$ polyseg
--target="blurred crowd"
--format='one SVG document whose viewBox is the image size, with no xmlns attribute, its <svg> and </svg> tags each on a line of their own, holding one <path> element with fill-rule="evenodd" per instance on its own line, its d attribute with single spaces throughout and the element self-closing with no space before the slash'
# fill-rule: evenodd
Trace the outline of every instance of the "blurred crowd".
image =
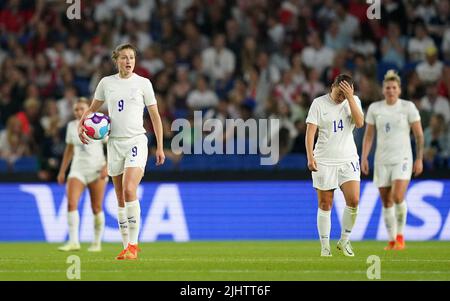
<svg viewBox="0 0 450 301">
<path fill-rule="evenodd" d="M 450 148 L 449 128 L 450 120 L 450 4 L 448 0 L 381 0 L 380 19 L 367 19 L 368 5 L 365 0 L 336 1 L 332 0 L 229 0 L 81 0 L 81 19 L 68 19 L 66 1 L 48 0 L 0 0 L 0 157 L 12 163 L 22 156 L 38 156 L 41 179 L 50 179 L 58 168 L 64 148 L 65 125 L 73 118 L 72 105 L 79 96 L 91 97 L 100 78 L 117 72 L 110 58 L 111 51 L 120 43 L 130 42 L 139 49 L 135 72 L 152 80 L 164 126 L 165 144 L 169 158 L 176 162 L 180 157 L 170 151 L 170 141 L 174 134 L 169 127 L 175 118 L 193 119 L 193 110 L 203 110 L 205 118 L 257 118 L 279 118 L 280 128 L 271 130 L 271 135 L 279 135 L 281 156 L 291 153 L 304 153 L 305 120 L 310 104 L 315 97 L 327 93 L 335 76 L 341 73 L 351 74 L 355 80 L 355 93 L 361 98 L 364 110 L 371 103 L 382 99 L 381 83 L 386 70 L 396 69 L 402 78 L 402 98 L 413 101 L 420 110 L 426 141 L 425 162 L 426 170 L 448 168 Z M 363 130 L 354 132 L 360 148 Z M 144 124 L 151 130 L 148 118 Z"/>
</svg>

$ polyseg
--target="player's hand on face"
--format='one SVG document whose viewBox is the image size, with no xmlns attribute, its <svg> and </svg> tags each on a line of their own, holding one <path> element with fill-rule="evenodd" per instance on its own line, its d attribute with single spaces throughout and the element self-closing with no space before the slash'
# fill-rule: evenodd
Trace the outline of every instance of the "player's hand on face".
<svg viewBox="0 0 450 301">
<path fill-rule="evenodd" d="M 413 166 L 413 172 L 415 177 L 419 176 L 423 171 L 423 161 L 419 159 L 416 159 Z"/>
<path fill-rule="evenodd" d="M 318 171 L 317 166 L 316 160 L 313 158 L 309 159 L 308 160 L 308 168 L 309 170 L 314 172 L 317 171 Z"/>
<path fill-rule="evenodd" d="M 347 100 L 350 96 L 353 96 L 354 90 L 354 89 L 353 85 L 351 85 L 346 81 L 341 81 L 339 84 L 339 86 L 341 90 L 344 94 Z"/>
<path fill-rule="evenodd" d="M 65 181 L 65 174 L 63 173 L 58 173 L 57 178 L 57 180 L 58 184 L 63 185 Z"/>
<path fill-rule="evenodd" d="M 368 175 L 369 173 L 369 164 L 368 159 L 362 159 L 361 162 L 361 171 L 364 175 Z"/>
<path fill-rule="evenodd" d="M 165 159 L 165 155 L 163 150 L 162 149 L 158 149 L 156 152 L 155 157 L 156 155 L 156 165 L 158 166 L 164 164 Z"/>
</svg>

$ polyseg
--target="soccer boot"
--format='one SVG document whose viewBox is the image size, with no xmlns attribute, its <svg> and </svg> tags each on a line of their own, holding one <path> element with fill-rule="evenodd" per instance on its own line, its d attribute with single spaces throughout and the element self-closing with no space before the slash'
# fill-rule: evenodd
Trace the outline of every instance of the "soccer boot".
<svg viewBox="0 0 450 301">
<path fill-rule="evenodd" d="M 387 246 L 383 248 L 385 249 L 383 250 L 393 250 L 395 246 L 395 243 L 397 242 L 393 241 L 389 241 Z"/>
<path fill-rule="evenodd" d="M 330 249 L 329 245 L 328 247 L 322 247 L 321 250 L 321 257 L 332 257 L 332 254 L 330 250 Z"/>
<path fill-rule="evenodd" d="M 101 252 L 102 248 L 101 249 L 101 244 L 97 244 L 93 243 L 87 250 L 89 251 L 87 252 Z"/>
<path fill-rule="evenodd" d="M 138 253 L 140 250 L 137 244 L 134 245 L 129 243 L 127 247 L 126 251 L 124 255 L 124 259 L 127 260 L 134 260 L 138 259 Z"/>
<path fill-rule="evenodd" d="M 80 250 L 80 244 L 78 243 L 68 242 L 62 246 L 58 247 L 58 250 L 61 251 L 67 252 L 72 251 L 76 251 Z"/>
<path fill-rule="evenodd" d="M 397 250 L 401 250 L 405 249 L 406 246 L 405 243 L 403 235 L 400 235 L 400 234 L 396 236 L 396 239 L 394 249 Z"/>
<path fill-rule="evenodd" d="M 352 257 L 355 255 L 353 251 L 349 240 L 339 240 L 337 244 L 337 248 L 340 252 L 341 250 L 343 254 L 348 257 Z"/>
</svg>

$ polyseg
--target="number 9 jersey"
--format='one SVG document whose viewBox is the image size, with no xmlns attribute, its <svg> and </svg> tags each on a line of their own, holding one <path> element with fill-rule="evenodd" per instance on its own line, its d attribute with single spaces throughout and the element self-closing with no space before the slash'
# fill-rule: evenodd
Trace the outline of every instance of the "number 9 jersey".
<svg viewBox="0 0 450 301">
<path fill-rule="evenodd" d="M 143 117 L 144 107 L 156 104 L 156 100 L 152 85 L 149 79 L 145 78 L 133 73 L 128 79 L 120 78 L 118 74 L 113 75 L 102 78 L 97 87 L 94 95 L 94 99 L 100 101 L 107 101 L 109 115 L 111 119 L 111 128 L 110 137 L 115 138 L 129 138 L 137 136 L 146 132 L 143 126 Z"/>
</svg>

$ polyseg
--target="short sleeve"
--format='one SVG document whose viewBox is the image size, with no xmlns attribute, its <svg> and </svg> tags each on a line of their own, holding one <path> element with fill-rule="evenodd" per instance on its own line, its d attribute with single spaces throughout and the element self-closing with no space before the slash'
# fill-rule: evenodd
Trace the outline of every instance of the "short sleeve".
<svg viewBox="0 0 450 301">
<path fill-rule="evenodd" d="M 408 112 L 408 123 L 411 124 L 413 123 L 421 120 L 420 114 L 414 103 L 410 102 L 410 104 Z"/>
<path fill-rule="evenodd" d="M 310 123 L 313 124 L 318 125 L 319 121 L 319 108 L 317 102 L 318 101 L 313 101 L 308 112 L 308 114 L 306 119 L 306 123 Z"/>
<path fill-rule="evenodd" d="M 145 82 L 143 89 L 144 98 L 144 102 L 146 106 L 154 105 L 158 102 L 156 100 L 154 91 L 151 83 L 150 80 L 146 79 Z"/>
<path fill-rule="evenodd" d="M 374 107 L 374 106 L 374 103 L 370 105 L 367 112 L 365 122 L 372 125 L 375 125 Z"/>
<path fill-rule="evenodd" d="M 65 143 L 68 144 L 74 144 L 73 137 L 71 134 L 72 132 L 72 123 L 69 123 L 67 126 L 65 139 Z"/>
<path fill-rule="evenodd" d="M 94 95 L 94 99 L 97 100 L 101 101 L 105 101 L 105 92 L 104 83 L 104 79 L 101 79 L 96 88 Z"/>
</svg>

